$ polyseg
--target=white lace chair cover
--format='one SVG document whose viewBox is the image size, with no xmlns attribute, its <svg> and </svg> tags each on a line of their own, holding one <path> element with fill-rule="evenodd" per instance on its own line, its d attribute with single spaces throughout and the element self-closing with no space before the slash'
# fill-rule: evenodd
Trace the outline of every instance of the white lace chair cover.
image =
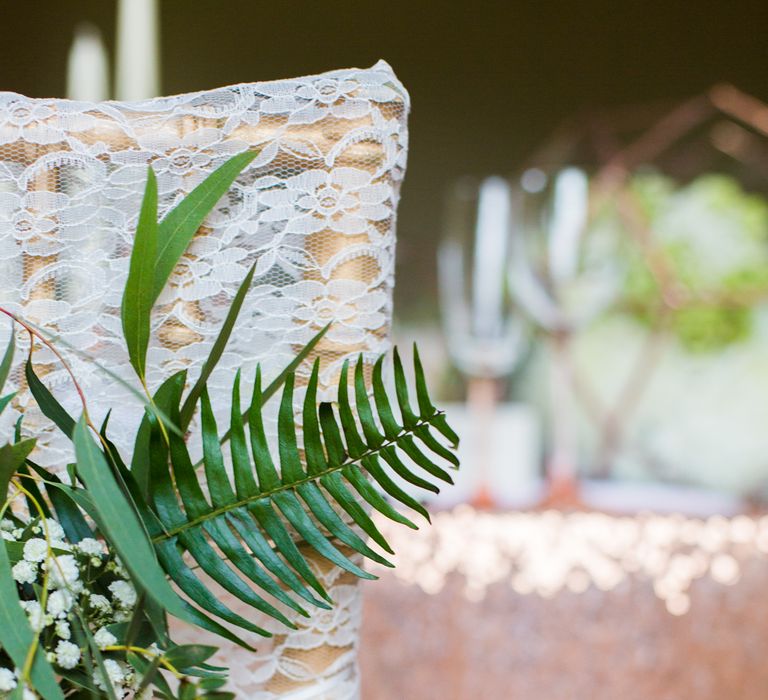
<svg viewBox="0 0 768 700">
<path fill-rule="evenodd" d="M 131 382 L 131 372 L 120 332 L 119 307 L 148 163 L 158 175 L 161 215 L 227 157 L 258 147 L 259 155 L 209 217 L 158 302 L 148 358 L 150 389 L 179 368 L 187 368 L 192 379 L 198 374 L 238 286 L 254 261 L 257 274 L 231 340 L 210 384 L 215 409 L 223 426 L 234 370 L 240 367 L 247 382 L 260 362 L 266 378 L 275 375 L 328 320 L 333 325 L 319 347 L 323 385 L 328 393 L 341 362 L 361 352 L 368 360 L 387 350 L 393 280 L 396 206 L 406 162 L 408 95 L 384 61 L 371 68 L 343 70 L 297 79 L 238 85 L 211 91 L 133 103 L 86 103 L 55 99 L 30 99 L 14 93 L 0 93 L 0 305 L 54 332 L 87 396 L 92 417 L 98 422 L 113 407 L 109 432 L 124 456 L 130 458 L 131 440 L 143 411 L 139 402 L 118 382 L 86 360 L 82 352 Z M 280 632 L 273 640 L 256 639 L 260 654 L 253 656 L 232 648 L 225 650 L 238 698 L 354 698 L 358 692 L 354 654 L 361 606 L 356 584 L 318 560 L 317 565 L 339 604 L 333 612 L 316 615 L 294 633 Z M 40 415 L 24 385 L 22 368 L 30 342 L 21 331 L 11 384 L 20 392 L 2 419 L 7 429 L 21 412 L 28 432 L 38 437 L 38 461 L 62 469 L 71 458 L 70 444 Z M 74 416 L 81 409 L 65 371 L 48 350 L 36 344 L 34 359 L 39 375 Z M 0 324 L 0 341 L 7 342 L 11 324 Z"/>
</svg>

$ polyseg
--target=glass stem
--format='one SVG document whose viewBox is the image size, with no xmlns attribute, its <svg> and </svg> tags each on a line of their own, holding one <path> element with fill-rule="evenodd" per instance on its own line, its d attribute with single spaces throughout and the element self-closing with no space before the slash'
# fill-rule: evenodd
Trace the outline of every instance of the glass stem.
<svg viewBox="0 0 768 700">
<path fill-rule="evenodd" d="M 490 468 L 493 458 L 493 434 L 498 398 L 498 384 L 496 379 L 484 377 L 473 377 L 468 381 L 467 400 L 472 422 L 474 452 L 473 459 L 476 477 L 475 488 L 471 503 L 476 507 L 490 509 L 496 504 L 492 494 L 490 480 Z"/>
<path fill-rule="evenodd" d="M 549 379 L 550 385 L 551 419 L 552 432 L 551 451 L 547 462 L 546 473 L 550 500 L 570 499 L 577 492 L 577 430 L 573 388 L 572 367 L 569 354 L 571 336 L 566 332 L 558 332 L 552 336 L 550 346 L 551 350 Z"/>
</svg>

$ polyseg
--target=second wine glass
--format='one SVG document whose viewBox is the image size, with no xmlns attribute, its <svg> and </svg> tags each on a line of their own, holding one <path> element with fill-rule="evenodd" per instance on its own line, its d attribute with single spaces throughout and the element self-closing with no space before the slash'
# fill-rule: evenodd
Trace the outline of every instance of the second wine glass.
<svg viewBox="0 0 768 700">
<path fill-rule="evenodd" d="M 622 287 L 623 273 L 616 254 L 619 237 L 608 192 L 602 192 L 584 170 L 573 166 L 550 172 L 531 168 L 517 178 L 512 192 L 513 212 L 509 273 L 510 288 L 515 299 L 533 321 L 548 335 L 550 351 L 550 398 L 551 444 L 546 467 L 549 489 L 548 500 L 559 506 L 578 502 L 578 468 L 577 413 L 574 398 L 574 372 L 571 341 L 575 333 L 584 328 L 613 302 Z"/>
<path fill-rule="evenodd" d="M 512 195 L 508 181 L 498 176 L 484 179 L 464 178 L 456 182 L 449 191 L 445 207 L 444 235 L 438 255 L 441 313 L 448 349 L 454 364 L 467 377 L 467 402 L 473 433 L 471 442 L 475 449 L 470 462 L 478 480 L 473 501 L 476 506 L 491 507 L 494 503 L 487 474 L 493 456 L 487 453 L 492 441 L 490 437 L 500 392 L 500 381 L 511 374 L 519 360 L 526 343 L 525 323 L 509 293 L 507 267 L 509 254 Z"/>
</svg>

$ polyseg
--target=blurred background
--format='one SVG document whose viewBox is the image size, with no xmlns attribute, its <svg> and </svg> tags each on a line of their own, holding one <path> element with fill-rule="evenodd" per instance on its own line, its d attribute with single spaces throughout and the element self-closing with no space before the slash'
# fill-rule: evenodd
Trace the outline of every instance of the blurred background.
<svg viewBox="0 0 768 700">
<path fill-rule="evenodd" d="M 268 3 L 249 1 L 160 0 L 155 89 L 166 95 L 239 82 L 284 78 L 388 60 L 412 95 L 409 166 L 399 210 L 395 337 L 403 346 L 417 339 L 435 390 L 463 438 L 463 468 L 456 488 L 433 500 L 435 526 L 413 536 L 392 530 L 400 567 L 366 590 L 362 657 L 366 698 L 683 698 L 764 698 L 768 692 L 768 606 L 763 592 L 768 580 L 768 223 L 768 86 L 765 80 L 767 5 L 762 2 L 719 3 L 587 2 L 428 3 L 411 0 Z M 0 89 L 42 97 L 101 91 L 100 99 L 131 89 L 113 81 L 117 18 L 116 2 L 38 0 L 33 3 L 3 3 L 4 40 L 0 45 Z M 86 86 L 67 78 L 67 63 L 94 66 L 107 61 Z M 139 63 L 154 51 L 151 42 L 124 50 Z"/>
</svg>

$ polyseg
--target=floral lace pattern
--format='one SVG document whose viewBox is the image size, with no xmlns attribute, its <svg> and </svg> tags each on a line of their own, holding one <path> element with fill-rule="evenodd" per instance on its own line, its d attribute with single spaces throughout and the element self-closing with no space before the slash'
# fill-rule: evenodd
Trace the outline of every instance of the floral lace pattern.
<svg viewBox="0 0 768 700">
<path fill-rule="evenodd" d="M 249 632 L 237 631 L 242 639 L 257 649 L 255 655 L 225 644 L 212 660 L 231 667 L 230 683 L 238 692 L 238 696 L 250 700 L 273 700 L 278 697 L 293 700 L 358 700 L 360 689 L 357 660 L 362 604 L 358 579 L 324 560 L 307 547 L 304 553 L 316 577 L 331 594 L 334 604 L 331 610 L 314 610 L 310 618 L 299 617 L 273 598 L 268 599 L 292 619 L 298 628 L 290 630 L 270 618 L 259 619 L 259 624 L 274 635 L 269 640 Z M 179 643 L 199 643 L 199 630 L 176 625 L 173 637 Z M 230 596 L 222 590 L 229 606 L 241 615 L 253 618 L 253 612 L 248 605 Z M 352 560 L 360 564 L 360 555 L 351 555 Z M 208 584 L 216 591 L 216 584 L 208 580 Z"/>
<path fill-rule="evenodd" d="M 93 419 L 102 421 L 111 407 L 110 436 L 127 459 L 143 408 L 119 380 L 132 378 L 120 331 L 119 306 L 148 165 L 157 173 L 161 216 L 231 155 L 253 148 L 259 153 L 202 226 L 159 300 L 152 319 L 148 383 L 151 389 L 176 370 L 186 369 L 193 381 L 204 362 L 240 282 L 255 264 L 255 279 L 226 350 L 209 384 L 215 410 L 223 425 L 234 371 L 241 367 L 246 385 L 260 362 L 266 379 L 275 375 L 322 326 L 333 324 L 315 352 L 322 358 L 321 380 L 327 396 L 343 360 L 361 354 L 369 360 L 387 349 L 393 280 L 396 206 L 406 162 L 408 95 L 384 61 L 367 70 L 350 69 L 297 79 L 238 85 L 215 90 L 133 103 L 88 103 L 54 99 L 31 99 L 12 93 L 0 93 L 0 305 L 53 332 L 84 390 Z M 302 632 L 285 636 L 255 666 L 251 657 L 231 665 L 250 669 L 234 679 L 241 697 L 273 698 L 266 670 L 287 662 L 286 650 L 299 638 L 302 650 L 327 644 L 345 650 L 328 669 L 302 672 L 316 675 L 317 688 L 337 682 L 351 691 L 313 691 L 305 686 L 297 698 L 355 697 L 354 648 L 359 612 L 355 588 L 346 583 L 332 592 L 349 598 L 344 619 L 312 618 Z M 23 412 L 26 429 L 38 437 L 37 461 L 61 468 L 71 459 L 71 448 L 36 408 L 24 383 L 23 365 L 30 347 L 28 337 L 20 332 L 11 389 L 19 392 L 2 419 L 6 428 Z M 34 360 L 38 374 L 74 417 L 82 411 L 64 369 L 47 348 L 35 345 Z M 11 324 L 1 324 L 0 343 L 8 342 Z M 95 358 L 110 374 L 86 358 Z"/>
</svg>

